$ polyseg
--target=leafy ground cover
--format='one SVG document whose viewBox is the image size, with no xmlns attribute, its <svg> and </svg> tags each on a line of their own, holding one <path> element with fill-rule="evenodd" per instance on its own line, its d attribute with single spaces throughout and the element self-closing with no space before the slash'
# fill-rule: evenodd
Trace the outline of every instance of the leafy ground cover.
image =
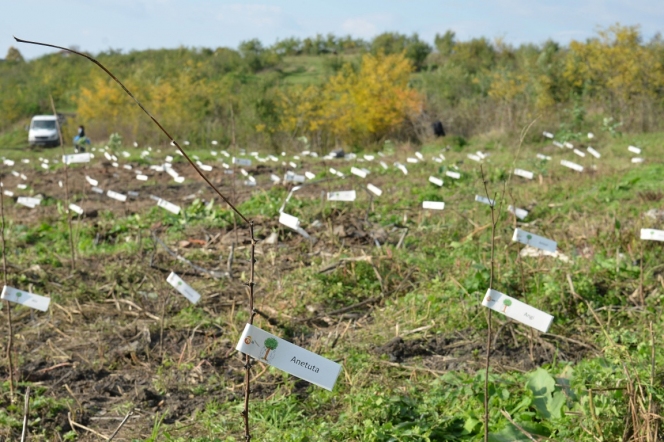
<svg viewBox="0 0 664 442">
<path fill-rule="evenodd" d="M 245 170 L 256 179 L 256 187 L 245 186 L 241 173 L 225 174 L 221 149 L 194 147 L 189 152 L 214 168 L 208 175 L 257 227 L 257 326 L 344 365 L 334 392 L 326 391 L 260 363 L 253 368 L 250 419 L 254 440 L 321 440 L 400 441 L 482 440 L 487 310 L 480 305 L 490 281 L 491 219 L 489 206 L 475 201 L 475 195 L 486 196 L 479 163 L 467 157 L 478 150 L 488 155 L 481 163 L 490 197 L 498 199 L 493 288 L 555 316 L 548 334 L 535 331 L 494 313 L 489 382 L 490 440 L 661 440 L 660 422 L 664 375 L 661 346 L 663 277 L 661 243 L 639 240 L 640 228 L 662 229 L 662 133 L 617 137 L 600 134 L 591 143 L 603 157 L 579 156 L 546 140 L 525 144 L 503 137 L 480 137 L 461 147 L 438 143 L 417 147 L 387 144 L 373 160 L 325 160 L 291 152 L 275 161 L 255 162 Z M 19 440 L 24 407 L 18 398 L 29 385 L 34 393 L 28 421 L 32 440 L 100 440 L 93 431 L 108 437 L 130 410 L 133 414 L 114 440 L 191 441 L 243 440 L 243 359 L 234 349 L 247 317 L 248 232 L 170 147 L 154 148 L 142 158 L 142 149 L 116 147 L 117 168 L 96 148 L 92 163 L 72 166 L 68 171 L 71 200 L 86 212 L 73 222 L 77 258 L 72 269 L 62 181 L 65 177 L 58 150 L 6 150 L 1 154 L 16 163 L 3 166 L 2 182 L 15 196 L 5 196 L 8 284 L 52 297 L 48 314 L 13 305 L 17 398 L 11 403 L 6 359 L 1 368 L 0 437 Z M 287 202 L 284 211 L 299 218 L 311 241 L 278 223 L 278 214 L 293 184 L 273 184 L 269 177 L 290 171 L 315 173 Z M 557 241 L 564 258 L 519 256 L 522 247 L 511 241 L 514 226 Z M 203 295 L 194 307 L 165 282 L 173 270 Z M 93 192 L 85 176 L 98 180 L 100 189 L 139 193 L 123 203 Z M 185 181 L 180 184 L 148 167 L 163 162 L 168 154 Z M 355 202 L 329 202 L 323 194 L 338 190 L 357 190 Z M 42 204 L 33 210 L 14 203 L 17 196 L 42 195 Z M 156 207 L 150 194 L 182 206 L 179 216 Z M 522 222 L 505 210 L 509 204 L 530 211 Z M 422 210 L 422 201 L 445 201 L 444 211 Z M 628 145 L 640 146 L 644 163 L 632 163 Z M 510 175 L 515 167 L 535 172 L 533 181 Z M 582 174 L 559 165 L 562 158 L 585 166 Z M 364 179 L 350 173 L 351 167 L 367 168 L 371 173 Z M 375 197 L 365 190 L 368 182 L 383 190 Z M 428 182 L 429 175 L 444 179 L 442 188 Z M 150 176 L 145 182 L 134 179 L 138 169 Z M 445 176 L 447 170 L 461 172 L 459 181 Z M 575 141 L 575 147 L 586 153 L 587 142 Z M 393 165 L 397 161 L 407 167 L 407 175 Z M 330 173 L 331 166 L 345 175 L 345 179 Z M 417 150 L 425 159 L 411 164 Z"/>
</svg>

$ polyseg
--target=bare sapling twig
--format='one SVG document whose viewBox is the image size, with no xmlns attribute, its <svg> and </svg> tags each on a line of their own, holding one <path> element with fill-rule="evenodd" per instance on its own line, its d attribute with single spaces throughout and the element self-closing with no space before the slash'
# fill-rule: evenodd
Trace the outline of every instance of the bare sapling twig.
<svg viewBox="0 0 664 442">
<path fill-rule="evenodd" d="M 11 306 L 10 302 L 5 300 L 5 305 L 7 312 L 8 335 L 7 352 L 8 369 L 9 373 L 10 389 L 10 398 L 13 403 L 14 399 L 14 377 L 13 354 L 13 330 Z M 6 252 L 5 229 L 4 202 L 4 189 L 1 182 L 0 184 L 0 211 L 1 223 L 0 236 L 2 241 L 3 273 L 3 281 L 5 286 L 8 286 L 7 277 L 7 267 Z"/>
<path fill-rule="evenodd" d="M 490 365 L 490 360 L 492 337 L 492 309 L 488 309 L 487 323 L 488 327 L 487 332 L 485 365 L 484 396 L 484 441 L 488 442 L 489 438 L 489 380 L 488 380 Z M 490 275 L 489 288 L 493 289 L 494 271 L 495 234 L 497 222 L 495 212 L 495 208 L 497 193 L 492 200 L 489 193 L 484 173 L 482 166 L 480 166 L 481 175 L 486 195 L 490 202 L 491 224 L 491 244 L 490 267 Z"/>
<path fill-rule="evenodd" d="M 27 441 L 28 437 L 28 419 L 29 411 L 30 391 L 30 387 L 26 387 L 25 398 L 23 418 L 23 425 L 21 437 L 21 442 Z"/>
<path fill-rule="evenodd" d="M 64 141 L 60 124 L 57 114 L 52 95 L 49 95 L 53 113 L 56 119 L 56 125 L 58 132 L 63 159 L 64 170 L 65 180 L 64 178 L 65 198 L 65 213 L 67 214 L 67 218 L 69 231 L 69 240 L 71 256 L 71 270 L 75 271 L 75 253 L 73 237 L 72 222 L 71 212 L 69 208 L 70 201 L 69 200 L 68 171 L 68 162 L 64 158 L 66 154 L 64 147 Z"/>
<path fill-rule="evenodd" d="M 134 413 L 134 411 L 132 410 L 128 412 L 128 413 L 108 439 L 108 442 L 112 441 L 114 438 L 119 432 L 128 420 Z"/>
<path fill-rule="evenodd" d="M 161 124 L 137 99 L 117 77 L 113 74 L 101 63 L 89 55 L 67 48 L 50 44 L 24 40 L 14 37 L 17 42 L 37 45 L 49 47 L 68 52 L 84 57 L 99 67 L 115 81 L 134 101 L 140 108 L 159 128 L 168 138 L 173 145 L 178 149 L 196 172 L 206 183 L 231 209 L 239 218 L 247 224 L 250 234 L 251 243 L 250 254 L 251 258 L 250 267 L 250 279 L 247 284 L 249 301 L 249 324 L 253 324 L 253 320 L 255 315 L 254 309 L 255 261 L 255 247 L 257 243 L 254 234 L 254 223 L 245 217 L 226 196 L 222 194 L 216 186 L 206 177 L 195 163 L 180 145 Z M 249 405 L 251 361 L 250 356 L 245 355 L 245 405 L 242 415 L 244 419 L 245 427 L 245 439 L 250 442 L 251 438 L 249 423 Z M 2 233 L 3 243 L 3 259 L 4 257 L 4 212 L 3 215 L 3 229 Z M 5 270 L 7 266 L 3 264 Z"/>
</svg>

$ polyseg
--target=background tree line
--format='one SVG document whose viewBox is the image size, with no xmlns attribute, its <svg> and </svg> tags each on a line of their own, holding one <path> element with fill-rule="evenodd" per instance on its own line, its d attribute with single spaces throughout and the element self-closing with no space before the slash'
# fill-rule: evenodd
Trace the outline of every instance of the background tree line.
<svg viewBox="0 0 664 442">
<path fill-rule="evenodd" d="M 423 140 L 432 121 L 441 119 L 449 133 L 465 136 L 494 131 L 513 132 L 539 115 L 538 125 L 559 130 L 573 138 L 588 126 L 602 124 L 607 130 L 648 131 L 662 128 L 664 97 L 664 42 L 659 36 L 644 42 L 638 27 L 616 25 L 599 31 L 594 38 L 564 46 L 552 41 L 513 47 L 499 40 L 480 38 L 460 42 L 452 31 L 436 36 L 432 46 L 415 35 L 384 33 L 370 41 L 331 35 L 302 39 L 288 38 L 265 47 L 258 39 L 242 42 L 237 49 L 183 48 L 124 52 L 111 50 L 96 54 L 178 137 L 198 144 L 218 140 L 223 146 L 235 139 L 239 145 L 268 144 L 280 149 L 303 135 L 320 148 L 336 145 L 364 146 L 390 139 Z M 22 130 L 30 115 L 50 112 L 49 95 L 53 96 L 59 110 L 77 115 L 74 124 L 85 124 L 92 139 L 104 138 L 115 131 L 142 144 L 165 141 L 118 87 L 86 60 L 64 53 L 55 53 L 25 62 L 17 48 L 11 48 L 0 66 L 0 132 Z"/>
</svg>

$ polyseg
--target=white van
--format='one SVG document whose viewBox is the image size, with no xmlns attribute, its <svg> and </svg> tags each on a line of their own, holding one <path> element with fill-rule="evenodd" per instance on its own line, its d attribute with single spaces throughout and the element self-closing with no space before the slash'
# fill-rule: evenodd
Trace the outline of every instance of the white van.
<svg viewBox="0 0 664 442">
<path fill-rule="evenodd" d="M 33 117 L 30 126 L 29 126 L 28 139 L 30 146 L 60 146 L 60 141 L 57 126 L 57 117 L 54 115 L 39 115 Z"/>
</svg>

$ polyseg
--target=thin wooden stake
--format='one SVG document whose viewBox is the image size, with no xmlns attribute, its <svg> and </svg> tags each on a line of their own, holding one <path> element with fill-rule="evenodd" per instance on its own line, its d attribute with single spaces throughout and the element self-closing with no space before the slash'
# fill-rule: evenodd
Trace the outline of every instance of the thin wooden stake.
<svg viewBox="0 0 664 442">
<path fill-rule="evenodd" d="M 52 95 L 50 95 L 50 100 L 53 113 L 56 118 L 56 126 L 58 131 L 64 166 L 65 178 L 64 186 L 65 190 L 65 210 L 67 217 L 69 232 L 69 238 L 71 257 L 71 267 L 72 273 L 75 269 L 75 252 L 73 238 L 72 219 L 69 207 L 70 202 L 69 201 L 68 172 L 68 165 L 67 161 L 64 161 L 65 153 L 64 146 L 64 142 L 60 125 Z"/>
<path fill-rule="evenodd" d="M 13 354 L 13 330 L 11 306 L 10 302 L 5 300 L 5 306 L 7 310 L 8 335 L 7 356 L 9 372 L 10 390 L 10 398 L 13 403 L 14 400 L 14 369 L 12 352 Z M 7 268 L 6 251 L 5 230 L 4 201 L 4 189 L 1 182 L 0 185 L 0 215 L 2 223 L 1 224 L 0 235 L 2 242 L 3 270 L 3 277 L 4 285 L 8 286 L 7 277 Z"/>
<path fill-rule="evenodd" d="M 28 421 L 29 409 L 30 391 L 30 387 L 27 387 L 25 395 L 24 411 L 23 422 L 23 426 L 21 438 L 21 442 L 26 442 L 28 439 Z"/>
<path fill-rule="evenodd" d="M 118 433 L 122 428 L 129 418 L 135 413 L 132 409 L 125 417 L 116 429 L 111 435 L 108 439 L 109 442 L 113 440 L 113 439 Z"/>
</svg>

